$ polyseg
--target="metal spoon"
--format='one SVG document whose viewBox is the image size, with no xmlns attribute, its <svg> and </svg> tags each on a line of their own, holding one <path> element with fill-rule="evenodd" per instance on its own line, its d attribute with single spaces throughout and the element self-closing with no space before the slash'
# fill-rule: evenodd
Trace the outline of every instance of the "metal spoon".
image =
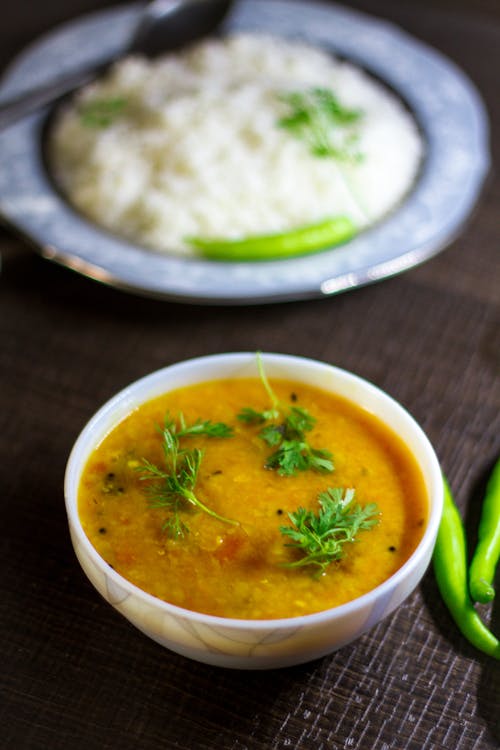
<svg viewBox="0 0 500 750">
<path fill-rule="evenodd" d="M 221 22 L 232 4 L 232 0 L 153 0 L 146 4 L 141 12 L 139 21 L 128 47 L 120 55 L 93 66 L 57 79 L 49 84 L 23 94 L 0 104 L 0 130 L 14 123 L 18 120 L 77 88 L 88 83 L 104 72 L 113 63 L 128 54 L 141 54 L 149 57 L 184 46 L 213 31 Z"/>
</svg>

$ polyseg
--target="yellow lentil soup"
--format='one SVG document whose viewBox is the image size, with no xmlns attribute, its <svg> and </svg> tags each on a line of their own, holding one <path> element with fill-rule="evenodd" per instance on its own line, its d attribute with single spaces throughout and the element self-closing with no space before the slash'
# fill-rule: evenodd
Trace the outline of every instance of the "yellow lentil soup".
<svg viewBox="0 0 500 750">
<path fill-rule="evenodd" d="M 428 514 L 428 501 L 422 477 L 413 456 L 400 439 L 381 422 L 349 401 L 305 384 L 281 380 L 271 380 L 272 389 L 281 404 L 306 410 L 316 420 L 307 437 L 311 447 L 331 452 L 334 471 L 305 470 L 288 477 L 266 466 L 272 449 L 260 436 L 261 425 L 242 421 L 237 416 L 246 406 L 261 412 L 269 409 L 269 396 L 258 377 L 207 382 L 175 390 L 140 406 L 117 425 L 93 451 L 83 473 L 79 490 L 79 515 L 86 534 L 103 559 L 125 578 L 152 595 L 186 609 L 224 617 L 254 619 L 294 617 L 321 611 L 347 602 L 373 589 L 395 573 L 414 551 L 423 534 Z M 371 528 L 359 531 L 354 542 L 345 543 L 343 556 L 321 570 L 312 565 L 291 567 L 297 560 L 297 553 L 279 527 L 290 526 L 290 514 L 301 508 L 318 512 L 318 496 L 329 488 L 355 489 L 355 501 L 360 507 L 377 503 L 377 521 Z M 186 502 L 178 508 L 183 533 L 174 535 L 168 525 L 170 508 L 156 506 L 152 480 L 145 477 L 145 465 L 163 466 L 164 456 L 161 429 L 167 415 L 190 426 L 200 419 L 225 424 L 233 429 L 232 437 L 192 436 L 178 439 L 181 449 L 203 451 L 194 492 L 211 514 Z"/>
</svg>

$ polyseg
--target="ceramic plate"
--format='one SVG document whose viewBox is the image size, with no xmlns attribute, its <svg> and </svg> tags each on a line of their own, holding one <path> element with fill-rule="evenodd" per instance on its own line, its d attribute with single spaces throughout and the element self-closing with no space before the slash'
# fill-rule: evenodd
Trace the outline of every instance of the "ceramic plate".
<svg viewBox="0 0 500 750">
<path fill-rule="evenodd" d="M 399 273 L 431 257 L 452 241 L 473 209 L 489 166 L 488 124 L 481 98 L 467 77 L 449 60 L 391 24 L 338 5 L 291 0 L 240 0 L 226 21 L 224 30 L 267 32 L 321 46 L 365 68 L 396 91 L 413 112 L 426 140 L 427 156 L 417 183 L 405 202 L 385 220 L 343 246 L 301 258 L 253 263 L 225 263 L 160 255 L 114 237 L 79 216 L 56 192 L 44 167 L 41 146 L 42 133 L 47 111 L 32 115 L 0 133 L 0 215 L 38 246 L 42 255 L 97 280 L 136 293 L 180 301 L 219 304 L 244 304 L 302 299 L 337 293 Z M 59 27 L 27 48 L 10 66 L 0 87 L 0 100 L 56 78 L 60 74 L 124 49 L 136 22 L 140 5 L 116 6 L 78 19 Z"/>
</svg>

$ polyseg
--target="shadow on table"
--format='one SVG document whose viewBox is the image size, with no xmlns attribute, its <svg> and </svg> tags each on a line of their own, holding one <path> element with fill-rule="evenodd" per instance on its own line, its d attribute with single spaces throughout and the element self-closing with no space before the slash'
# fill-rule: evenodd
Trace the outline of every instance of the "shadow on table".
<svg viewBox="0 0 500 750">
<path fill-rule="evenodd" d="M 478 711 L 494 739 L 500 743 L 500 671 L 498 661 L 477 650 L 462 636 L 447 610 L 440 596 L 434 576 L 430 569 L 421 586 L 426 603 L 438 629 L 453 651 L 459 656 L 472 660 L 481 665 L 481 675 L 477 690 L 477 701 Z M 468 559 L 470 559 L 477 542 L 477 532 L 482 504 L 488 479 L 493 468 L 493 462 L 484 469 L 471 489 L 464 521 L 467 535 Z M 483 619 L 497 636 L 500 632 L 500 595 L 490 607 L 483 606 L 478 609 Z M 496 577 L 496 589 L 500 592 L 500 568 Z"/>
<path fill-rule="evenodd" d="M 311 679 L 318 680 L 318 675 L 328 668 L 329 658 L 302 665 L 283 669 L 258 671 L 222 670 L 204 665 L 196 665 L 197 677 L 190 686 L 191 694 L 202 702 L 204 698 L 203 684 L 206 678 L 221 695 L 223 700 L 212 697 L 210 704 L 205 704 L 206 713 L 187 709 L 182 718 L 194 729 L 191 747 L 216 747 L 240 747 L 254 750 L 268 747 L 273 737 L 287 737 L 290 743 L 300 724 L 304 730 L 310 731 L 306 699 L 307 685 Z M 303 710 L 297 718 L 297 707 L 302 704 Z"/>
</svg>

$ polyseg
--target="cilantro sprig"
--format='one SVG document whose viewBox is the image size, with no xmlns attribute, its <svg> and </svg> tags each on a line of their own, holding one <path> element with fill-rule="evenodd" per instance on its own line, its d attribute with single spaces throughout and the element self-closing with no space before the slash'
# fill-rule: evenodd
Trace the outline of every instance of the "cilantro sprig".
<svg viewBox="0 0 500 750">
<path fill-rule="evenodd" d="M 280 526 L 280 532 L 291 541 L 284 545 L 297 551 L 301 556 L 292 562 L 284 563 L 284 567 L 295 568 L 312 565 L 319 568 L 315 576 L 321 576 L 332 562 L 339 560 L 344 556 L 346 544 L 355 542 L 359 531 L 370 529 L 379 522 L 379 511 L 376 503 L 370 503 L 364 506 L 354 503 L 355 489 L 329 488 L 318 495 L 319 509 L 317 513 L 302 507 L 288 514 L 292 526 Z"/>
<path fill-rule="evenodd" d="M 234 432 L 233 428 L 222 422 L 213 422 L 210 420 L 204 420 L 198 419 L 192 424 L 188 426 L 182 413 L 178 414 L 179 425 L 178 429 L 175 422 L 168 414 L 165 421 L 165 426 L 179 439 L 183 437 L 196 436 L 204 435 L 210 438 L 226 438 L 233 437 Z"/>
<path fill-rule="evenodd" d="M 122 97 L 112 97 L 108 98 L 100 98 L 90 99 L 79 103 L 77 109 L 82 124 L 86 127 L 103 129 L 109 126 L 119 117 L 124 113 L 127 105 L 126 99 Z"/>
<path fill-rule="evenodd" d="M 150 482 L 147 490 L 150 500 L 150 508 L 165 508 L 170 513 L 161 528 L 172 538 L 182 537 L 190 530 L 181 514 L 190 507 L 194 507 L 223 522 L 238 525 L 237 521 L 221 516 L 201 501 L 195 489 L 203 453 L 199 448 L 189 450 L 179 444 L 182 438 L 204 435 L 210 438 L 227 438 L 233 435 L 232 428 L 223 423 L 215 423 L 208 420 L 199 420 L 188 426 L 181 412 L 178 417 L 179 425 L 167 414 L 163 427 L 159 429 L 162 436 L 162 446 L 164 466 L 160 467 L 144 458 L 139 468 L 141 480 Z"/>
<path fill-rule="evenodd" d="M 303 91 L 286 92 L 279 95 L 279 100 L 289 107 L 287 113 L 278 119 L 278 126 L 285 129 L 298 139 L 304 141 L 313 155 L 320 157 L 331 157 L 339 160 L 356 161 L 362 157 L 358 149 L 359 134 L 358 128 L 362 115 L 361 110 L 346 108 L 329 88 L 314 87 Z"/>
<path fill-rule="evenodd" d="M 257 360 L 260 377 L 270 401 L 270 408 L 260 412 L 250 407 L 246 407 L 239 412 L 238 419 L 250 425 L 262 425 L 258 435 L 267 445 L 275 449 L 266 459 L 265 468 L 276 470 L 281 476 L 292 476 L 301 471 L 310 470 L 323 473 L 333 472 L 334 467 L 330 451 L 324 449 L 312 448 L 307 439 L 307 435 L 314 427 L 316 420 L 307 410 L 296 406 L 285 406 L 280 403 L 270 385 L 264 370 L 261 357 L 258 352 Z"/>
</svg>

